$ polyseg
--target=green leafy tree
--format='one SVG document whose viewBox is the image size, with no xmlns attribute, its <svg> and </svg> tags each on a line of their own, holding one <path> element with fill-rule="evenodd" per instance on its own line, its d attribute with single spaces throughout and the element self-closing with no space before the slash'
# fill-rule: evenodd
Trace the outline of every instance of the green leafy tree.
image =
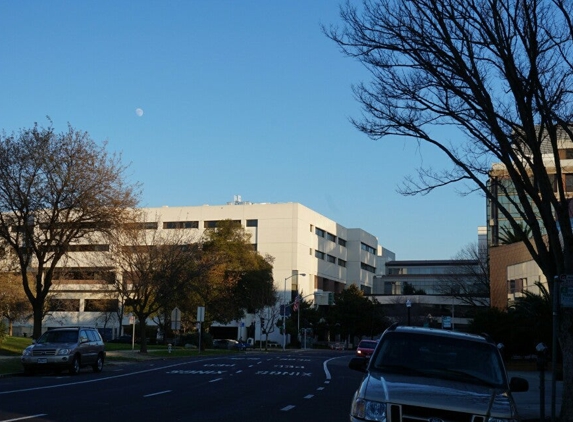
<svg viewBox="0 0 573 422">
<path fill-rule="evenodd" d="M 87 133 L 78 131 L 69 126 L 66 132 L 58 133 L 50 126 L 46 128 L 35 125 L 17 133 L 0 135 L 0 236 L 14 256 L 19 269 L 23 289 L 33 309 L 33 337 L 37 338 L 41 334 L 44 303 L 50 291 L 55 270 L 68 251 L 70 244 L 80 240 L 90 242 L 96 236 L 105 235 L 122 222 L 125 210 L 137 205 L 137 187 L 126 184 L 124 167 L 119 156 L 109 154 L 103 146 L 96 144 Z"/>
<path fill-rule="evenodd" d="M 335 327 L 343 337 L 348 339 L 352 342 L 356 338 L 360 338 L 365 336 L 372 337 L 381 333 L 390 325 L 383 312 L 381 304 L 365 296 L 363 293 L 354 283 L 340 293 L 335 294 L 335 303 L 329 313 L 329 323 L 331 327 Z"/>
<path fill-rule="evenodd" d="M 403 288 L 403 292 L 401 292 L 405 295 L 424 295 L 427 293 L 422 289 L 416 289 L 411 283 L 405 282 Z"/>
<path fill-rule="evenodd" d="M 218 221 L 216 228 L 206 229 L 199 243 L 198 276 L 190 281 L 187 291 L 187 299 L 184 306 L 188 313 L 192 313 L 199 306 L 205 306 L 206 321 L 216 321 L 225 323 L 243 318 L 247 310 L 257 311 L 276 302 L 272 274 L 272 258 L 268 256 L 264 257 L 255 251 L 250 242 L 250 236 L 241 225 L 231 220 Z"/>
<path fill-rule="evenodd" d="M 516 1 L 510 0 L 365 0 L 361 7 L 350 2 L 341 8 L 342 28 L 324 28 L 326 35 L 336 42 L 345 54 L 358 60 L 368 68 L 372 81 L 355 85 L 354 92 L 364 111 L 362 118 L 352 120 L 356 127 L 373 139 L 394 139 L 434 148 L 448 160 L 452 167 L 437 169 L 427 166 L 419 169 L 417 177 L 408 177 L 399 192 L 406 195 L 426 194 L 437 188 L 454 184 L 465 194 L 480 190 L 515 232 L 519 232 L 521 221 L 527 221 L 532 235 L 522 241 L 548 281 L 562 274 L 573 274 L 573 231 L 570 214 L 570 190 L 567 184 L 569 170 L 562 166 L 560 152 L 573 138 L 573 63 L 570 56 L 573 46 L 573 3 L 561 0 Z M 563 420 L 573 420 L 573 357 L 573 309 L 563 309 L 560 314 L 559 339 L 562 350 L 564 379 L 561 415 Z M 496 195 L 490 187 L 495 187 L 502 195 Z"/>
<path fill-rule="evenodd" d="M 8 322 L 7 332 L 10 337 L 13 333 L 13 323 L 24 318 L 29 318 L 32 313 L 31 306 L 22 288 L 21 282 L 19 279 L 18 274 L 10 273 L 0 274 L 0 318 L 5 318 Z"/>
</svg>

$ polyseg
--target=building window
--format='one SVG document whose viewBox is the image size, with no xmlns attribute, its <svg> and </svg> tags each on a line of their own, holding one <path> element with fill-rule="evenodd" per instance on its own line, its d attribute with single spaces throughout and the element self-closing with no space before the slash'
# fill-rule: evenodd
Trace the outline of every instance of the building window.
<svg viewBox="0 0 573 422">
<path fill-rule="evenodd" d="M 199 227 L 199 222 L 197 221 L 179 221 L 175 222 L 164 222 L 163 225 L 163 229 L 198 229 Z"/>
<path fill-rule="evenodd" d="M 116 299 L 85 299 L 84 310 L 86 312 L 116 312 L 119 308 L 119 301 Z"/>
<path fill-rule="evenodd" d="M 376 250 L 372 247 L 364 243 L 361 243 L 361 249 L 370 253 L 375 254 L 376 254 Z"/>
<path fill-rule="evenodd" d="M 565 191 L 569 193 L 573 192 L 573 174 L 566 174 L 565 176 L 566 184 Z"/>
<path fill-rule="evenodd" d="M 327 255 L 327 261 L 331 263 L 335 263 L 336 262 L 336 258 L 335 257 L 331 255 Z"/>
<path fill-rule="evenodd" d="M 376 272 L 376 268 L 367 264 L 363 263 L 361 263 L 361 269 L 369 272 L 374 273 Z"/>
<path fill-rule="evenodd" d="M 208 221 L 204 221 L 204 228 L 216 228 L 217 226 L 218 221 L 216 220 L 210 220 Z"/>
<path fill-rule="evenodd" d="M 522 293 L 523 291 L 524 279 L 519 278 L 521 279 L 509 280 L 508 283 L 508 294 Z"/>
<path fill-rule="evenodd" d="M 317 227 L 315 230 L 316 235 L 323 238 L 326 236 L 326 232 L 323 230 Z"/>
<path fill-rule="evenodd" d="M 346 267 L 346 261 L 339 258 L 338 261 L 338 265 L 342 267 Z"/>
<path fill-rule="evenodd" d="M 70 252 L 108 252 L 109 250 L 109 245 L 103 244 L 91 244 L 93 245 L 84 244 L 76 245 L 78 244 L 74 245 L 69 245 L 67 251 Z"/>
<path fill-rule="evenodd" d="M 328 232 L 326 234 L 326 238 L 331 241 L 334 242 L 336 242 L 336 236 Z"/>
<path fill-rule="evenodd" d="M 127 229 L 136 230 L 157 230 L 158 228 L 158 223 L 156 222 L 142 222 L 140 223 L 127 223 L 123 226 L 127 228 Z"/>
<path fill-rule="evenodd" d="M 323 260 L 325 259 L 325 253 L 317 250 L 315 250 L 315 257 Z"/>
<path fill-rule="evenodd" d="M 258 227 L 258 220 L 256 219 L 248 219 L 246 222 L 246 226 L 249 227 Z"/>
<path fill-rule="evenodd" d="M 50 298 L 47 304 L 49 311 L 56 312 L 79 312 L 80 308 L 80 299 L 70 299 Z"/>
<path fill-rule="evenodd" d="M 339 237 L 338 240 L 338 244 L 341 246 L 346 247 L 346 242 L 347 244 L 346 240 L 343 239 Z"/>
</svg>

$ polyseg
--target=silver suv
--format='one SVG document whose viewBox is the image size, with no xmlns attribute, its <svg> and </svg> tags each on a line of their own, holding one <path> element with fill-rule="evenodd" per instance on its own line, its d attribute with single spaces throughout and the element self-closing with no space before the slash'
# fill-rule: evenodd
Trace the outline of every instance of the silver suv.
<svg viewBox="0 0 573 422">
<path fill-rule="evenodd" d="M 483 422 L 520 420 L 511 393 L 527 391 L 529 387 L 526 379 L 515 377 L 509 382 L 499 349 L 488 337 L 427 328 L 393 326 L 384 333 L 370 360 L 357 356 L 350 361 L 349 368 L 367 372 L 353 398 L 350 421 L 408 422 L 413 421 L 462 421 Z"/>
<path fill-rule="evenodd" d="M 79 373 L 82 367 L 91 366 L 94 372 L 102 372 L 105 356 L 104 343 L 99 333 L 95 328 L 83 327 L 68 327 L 53 329 L 45 332 L 31 345 L 24 350 L 21 359 L 25 372 L 30 374 L 41 369 L 52 369 L 58 372 L 67 370 L 74 375 Z"/>
</svg>

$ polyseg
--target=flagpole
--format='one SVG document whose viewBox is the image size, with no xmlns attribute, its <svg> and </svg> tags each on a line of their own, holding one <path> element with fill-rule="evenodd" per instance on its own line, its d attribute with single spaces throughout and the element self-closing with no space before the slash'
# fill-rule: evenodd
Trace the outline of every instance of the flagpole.
<svg viewBox="0 0 573 422">
<path fill-rule="evenodd" d="M 297 315 L 297 339 L 299 342 L 299 347 L 301 348 L 300 346 L 301 342 L 299 339 L 300 335 L 300 321 L 301 301 L 301 297 L 299 292 L 295 298 L 295 302 L 294 306 L 296 307 Z"/>
</svg>

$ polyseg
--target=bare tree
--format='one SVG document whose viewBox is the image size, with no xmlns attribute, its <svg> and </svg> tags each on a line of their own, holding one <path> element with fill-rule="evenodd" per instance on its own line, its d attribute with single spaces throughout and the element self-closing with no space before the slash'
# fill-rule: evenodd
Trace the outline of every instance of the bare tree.
<svg viewBox="0 0 573 422">
<path fill-rule="evenodd" d="M 125 225 L 121 228 L 116 230 L 108 258 L 122 274 L 117 280 L 116 287 L 120 296 L 126 298 L 125 305 L 133 311 L 139 323 L 140 353 L 147 353 L 146 327 L 147 319 L 166 309 L 172 309 L 178 301 L 182 301 L 189 285 L 190 279 L 197 276 L 196 268 L 197 252 L 196 243 L 181 230 L 173 230 L 168 233 L 154 229 L 149 229 L 149 224 L 140 213 L 134 212 L 133 222 Z"/>
<path fill-rule="evenodd" d="M 73 242 L 90 239 L 93 235 L 105 233 L 121 222 L 125 209 L 137 205 L 137 195 L 134 186 L 127 185 L 124 179 L 125 168 L 121 163 L 120 156 L 107 154 L 104 146 L 97 145 L 87 133 L 78 131 L 69 126 L 66 132 L 56 133 L 52 127 L 43 128 L 37 125 L 10 135 L 2 133 L 0 137 L 0 236 L 14 253 L 17 260 L 24 290 L 32 306 L 34 324 L 33 335 L 36 339 L 40 335 L 44 302 L 52 286 L 52 277 L 58 264 Z"/>
<path fill-rule="evenodd" d="M 275 306 L 271 306 L 261 309 L 255 314 L 259 319 L 261 323 L 261 335 L 260 344 L 262 350 L 264 344 L 264 349 L 267 350 L 268 346 L 268 341 L 269 335 L 274 332 L 281 317 L 280 307 L 275 305 Z M 274 295 L 275 304 L 278 302 L 278 295 L 275 290 Z M 265 336 L 263 343 L 263 335 Z"/>
<path fill-rule="evenodd" d="M 352 120 L 357 128 L 374 139 L 395 136 L 436 147 L 451 161 L 452 169 L 420 168 L 417 178 L 408 178 L 401 191 L 405 194 L 426 194 L 439 187 L 462 182 L 462 192 L 481 191 L 508 221 L 515 233 L 520 234 L 520 221 L 526 221 L 531 230 L 531 236 L 522 241 L 549 281 L 562 274 L 573 274 L 573 232 L 570 220 L 571 208 L 559 150 L 573 140 L 573 2 L 561 0 L 365 0 L 360 8 L 347 3 L 341 9 L 344 28 L 324 28 L 326 35 L 336 42 L 345 54 L 357 59 L 367 67 L 373 77 L 370 83 L 356 85 L 354 92 L 364 111 L 363 118 Z M 558 333 L 563 357 L 564 384 L 561 414 L 563 420 L 573 420 L 573 349 L 573 309 L 562 309 Z M 505 203 L 491 192 L 489 178 L 504 195 Z M 452 139 L 436 128 L 455 128 Z"/>
<path fill-rule="evenodd" d="M 459 264 L 450 269 L 447 274 L 439 278 L 438 283 L 438 289 L 441 294 L 454 297 L 464 304 L 473 307 L 480 307 L 489 306 L 490 289 L 489 274 L 489 270 L 487 258 L 487 251 L 480 251 L 480 245 L 476 242 L 467 245 L 460 250 L 453 259 Z"/>
</svg>

